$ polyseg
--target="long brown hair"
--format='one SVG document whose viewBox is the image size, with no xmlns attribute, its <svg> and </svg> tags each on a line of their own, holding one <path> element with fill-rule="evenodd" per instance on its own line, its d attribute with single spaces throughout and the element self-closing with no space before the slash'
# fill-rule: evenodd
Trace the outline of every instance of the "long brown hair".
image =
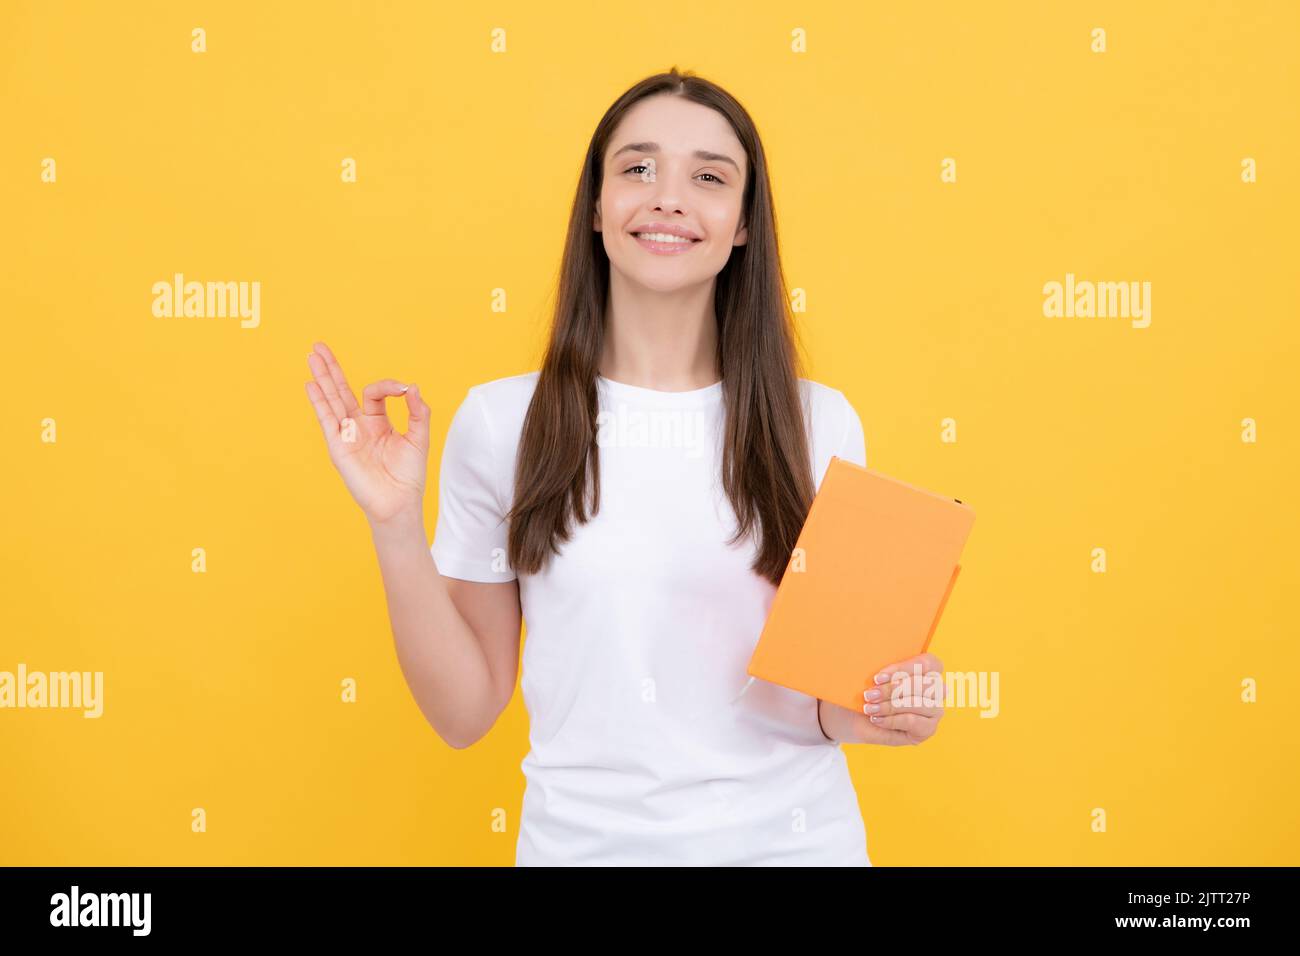
<svg viewBox="0 0 1300 956">
<path fill-rule="evenodd" d="M 755 126 L 744 108 L 720 86 L 676 68 L 647 78 L 627 90 L 604 114 L 590 141 L 570 217 L 549 344 L 522 429 L 517 460 L 513 506 L 509 513 L 508 561 L 517 573 L 536 573 L 570 536 L 573 520 L 583 524 L 599 510 L 599 454 L 596 438 L 598 365 L 602 352 L 610 261 L 594 229 L 594 207 L 601 194 L 606 146 L 626 111 L 644 98 L 667 93 L 710 107 L 728 120 L 747 153 L 749 173 L 742 204 L 742 221 L 748 227 L 746 244 L 733 247 L 728 261 L 716 277 L 715 312 L 726 426 L 723 444 L 722 485 L 738 520 L 732 545 L 753 531 L 759 542 L 752 569 L 775 584 L 780 581 L 810 506 L 815 488 L 798 384 L 800 366 L 786 285 L 781 268 L 770 184 L 763 148 Z"/>
</svg>

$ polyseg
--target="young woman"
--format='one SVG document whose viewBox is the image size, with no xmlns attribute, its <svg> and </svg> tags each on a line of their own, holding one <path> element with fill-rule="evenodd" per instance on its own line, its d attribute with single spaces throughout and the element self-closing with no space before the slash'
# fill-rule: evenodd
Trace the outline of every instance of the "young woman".
<svg viewBox="0 0 1300 956">
<path fill-rule="evenodd" d="M 934 734 L 943 702 L 890 694 L 889 676 L 864 675 L 864 713 L 855 712 L 746 675 L 746 666 L 830 456 L 867 464 L 860 418 L 841 392 L 799 376 L 763 148 L 747 111 L 719 86 L 675 69 L 635 84 L 610 107 L 592 136 L 571 214 L 553 328 L 541 370 L 473 385 L 453 417 L 441 456 L 438 518 L 431 548 L 422 521 L 431 413 L 416 387 L 387 378 L 366 386 L 359 405 L 331 351 L 319 342 L 308 359 L 313 378 L 306 386 L 336 467 L 370 522 L 402 671 L 426 719 L 451 747 L 465 748 L 485 736 L 509 702 L 519 674 L 521 619 L 527 624 L 521 687 L 531 723 L 516 864 L 870 865 L 858 801 L 839 742 L 909 745 Z M 385 399 L 401 394 L 409 407 L 409 431 L 396 433 L 385 414 Z M 939 671 L 941 664 L 928 654 L 886 670 Z"/>
</svg>

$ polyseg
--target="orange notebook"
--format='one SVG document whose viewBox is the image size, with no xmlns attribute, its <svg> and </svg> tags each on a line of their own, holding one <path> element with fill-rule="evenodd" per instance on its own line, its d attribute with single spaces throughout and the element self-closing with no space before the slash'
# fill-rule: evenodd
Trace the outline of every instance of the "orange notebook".
<svg viewBox="0 0 1300 956">
<path fill-rule="evenodd" d="M 861 712 L 864 693 L 880 668 L 927 651 L 960 569 L 959 560 L 976 515 L 969 505 L 833 456 L 797 541 L 795 554 L 781 581 L 748 668 L 748 674 Z"/>
</svg>

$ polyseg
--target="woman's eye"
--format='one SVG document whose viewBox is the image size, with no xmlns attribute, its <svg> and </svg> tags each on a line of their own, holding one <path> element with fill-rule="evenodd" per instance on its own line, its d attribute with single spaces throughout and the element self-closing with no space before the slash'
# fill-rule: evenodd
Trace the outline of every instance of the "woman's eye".
<svg viewBox="0 0 1300 956">
<path fill-rule="evenodd" d="M 625 175 L 634 173 L 641 174 L 637 171 L 642 171 L 650 168 L 645 164 L 636 164 L 625 171 Z M 712 181 L 721 184 L 725 184 L 721 178 L 711 173 L 704 173 L 700 176 L 706 176 L 710 177 Z"/>
</svg>

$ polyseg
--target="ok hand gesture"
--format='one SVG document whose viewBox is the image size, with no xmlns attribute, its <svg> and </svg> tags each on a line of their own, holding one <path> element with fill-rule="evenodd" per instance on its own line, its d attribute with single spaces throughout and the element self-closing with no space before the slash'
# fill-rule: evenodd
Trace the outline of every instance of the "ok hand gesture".
<svg viewBox="0 0 1300 956">
<path fill-rule="evenodd" d="M 429 406 L 420 398 L 416 384 L 406 385 L 392 379 L 383 379 L 365 386 L 359 405 L 334 355 L 324 343 L 317 342 L 307 361 L 314 379 L 305 385 L 326 440 L 329 456 L 349 491 L 372 523 L 385 523 L 395 518 L 413 518 L 423 525 L 422 506 L 429 450 Z M 385 398 L 405 395 L 409 413 L 408 431 L 397 433 L 386 415 Z"/>
</svg>

